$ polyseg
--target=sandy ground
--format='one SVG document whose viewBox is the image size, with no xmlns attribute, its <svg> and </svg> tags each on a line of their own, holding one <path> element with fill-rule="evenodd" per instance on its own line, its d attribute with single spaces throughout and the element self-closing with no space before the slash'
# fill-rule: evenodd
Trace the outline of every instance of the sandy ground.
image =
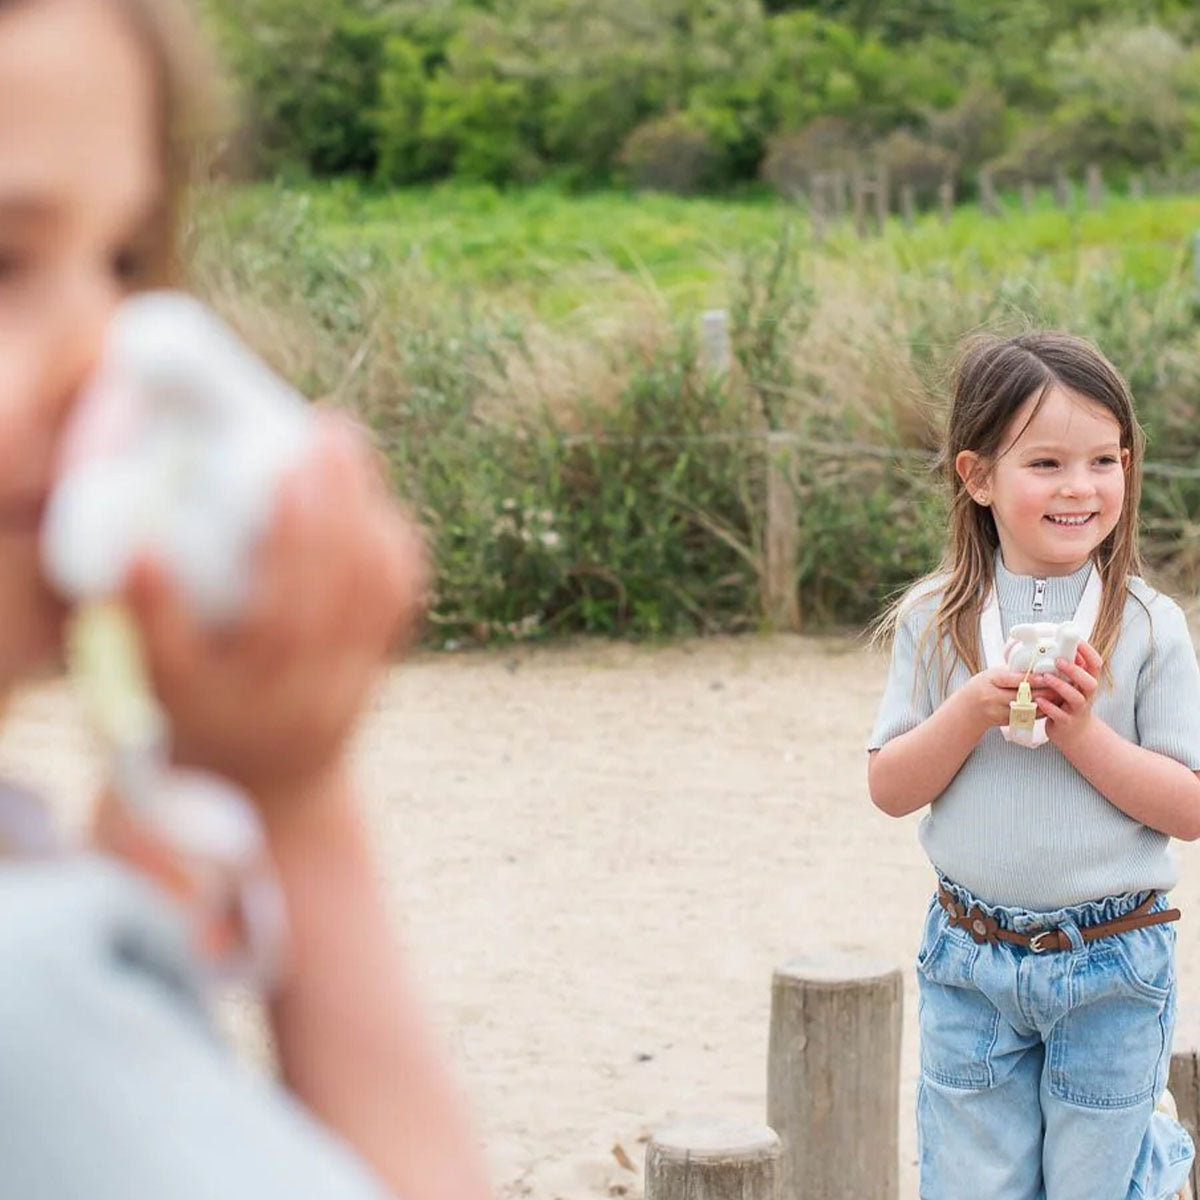
<svg viewBox="0 0 1200 1200">
<path fill-rule="evenodd" d="M 651 1131 L 679 1114 L 708 1113 L 763 1120 L 770 972 L 793 954 L 862 949 L 903 964 L 906 984 L 901 1123 L 902 1197 L 916 1200 L 912 1098 L 916 1071 L 915 986 L 910 965 L 932 876 L 916 843 L 916 817 L 894 822 L 872 810 L 865 793 L 863 747 L 885 671 L 885 660 L 848 639 L 777 638 L 691 643 L 661 649 L 612 645 L 421 658 L 390 677 L 363 731 L 357 759 L 380 857 L 405 937 L 482 1125 L 503 1196 L 566 1200 L 640 1196 L 644 1141 Z M 0 771 L 34 783 L 57 797 L 66 822 L 76 821 L 98 770 L 68 694 L 48 687 L 17 705 L 0 748 Z M 1182 846 L 1178 902 L 1194 913 L 1200 900 L 1200 847 Z M 1197 934 L 1189 921 L 1180 936 L 1183 999 L 1200 998 Z M 862 897 L 876 920 L 858 920 L 853 906 Z"/>
</svg>

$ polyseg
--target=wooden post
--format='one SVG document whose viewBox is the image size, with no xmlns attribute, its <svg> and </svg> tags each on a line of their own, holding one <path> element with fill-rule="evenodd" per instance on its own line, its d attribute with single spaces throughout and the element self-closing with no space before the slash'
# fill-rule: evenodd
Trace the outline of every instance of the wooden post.
<svg viewBox="0 0 1200 1200">
<path fill-rule="evenodd" d="M 866 221 L 867 182 L 861 173 L 856 173 L 853 180 L 853 213 L 854 225 L 857 236 L 864 240 L 867 234 Z"/>
<path fill-rule="evenodd" d="M 1136 173 L 1130 177 L 1129 184 L 1129 198 L 1140 201 L 1145 197 L 1145 183 L 1143 177 L 1140 173 Z"/>
<path fill-rule="evenodd" d="M 654 1134 L 647 1148 L 645 1172 L 645 1200 L 779 1200 L 780 1140 L 772 1130 L 764 1126 L 707 1118 L 684 1121 Z"/>
<path fill-rule="evenodd" d="M 1169 1074 L 1168 1085 L 1176 1104 L 1178 1119 L 1195 1143 L 1200 1144 L 1200 1011 L 1181 1005 L 1178 1015 Z M 1200 1170 L 1193 1159 L 1190 1181 L 1193 1196 L 1200 1196 Z"/>
<path fill-rule="evenodd" d="M 985 169 L 980 172 L 978 178 L 979 184 L 981 208 L 985 214 L 995 216 L 1000 214 L 1000 208 L 995 190 L 994 181 L 991 171 Z"/>
<path fill-rule="evenodd" d="M 796 576 L 799 545 L 799 521 L 795 485 L 795 437 L 789 433 L 771 432 L 766 437 L 767 471 L 767 495 L 765 541 L 764 607 L 767 622 L 773 629 L 798 632 L 802 626 Z"/>
<path fill-rule="evenodd" d="M 1054 190 L 1056 203 L 1062 208 L 1070 207 L 1072 194 L 1070 182 L 1062 168 L 1055 171 Z"/>
<path fill-rule="evenodd" d="M 728 371 L 731 360 L 731 348 L 728 313 L 723 309 L 706 310 L 701 317 L 701 338 L 705 363 L 711 372 L 723 374 Z"/>
<path fill-rule="evenodd" d="M 875 217 L 876 231 L 880 236 L 884 231 L 890 209 L 890 184 L 887 171 L 881 168 L 877 170 L 874 183 Z"/>
<path fill-rule="evenodd" d="M 902 218 L 906 229 L 912 229 L 915 221 L 915 209 L 914 190 L 912 184 L 903 184 L 900 190 L 900 203 Z"/>
<path fill-rule="evenodd" d="M 1094 209 L 1099 207 L 1103 198 L 1103 179 L 1100 166 L 1095 163 L 1089 163 L 1086 169 L 1086 186 L 1088 207 Z"/>
<path fill-rule="evenodd" d="M 903 986 L 900 968 L 854 955 L 790 961 L 774 972 L 768 1060 L 767 1120 L 782 1141 L 781 1189 L 784 1200 L 897 1200 L 899 1189 L 898 1125 L 901 1027 Z"/>
<path fill-rule="evenodd" d="M 1027 214 L 1032 213 L 1035 201 L 1035 190 L 1033 182 L 1025 179 L 1021 185 L 1021 198 L 1023 210 Z"/>
<path fill-rule="evenodd" d="M 954 191 L 954 185 L 952 181 L 946 180 L 939 185 L 938 194 L 942 221 L 947 224 L 952 216 L 955 198 Z"/>
</svg>

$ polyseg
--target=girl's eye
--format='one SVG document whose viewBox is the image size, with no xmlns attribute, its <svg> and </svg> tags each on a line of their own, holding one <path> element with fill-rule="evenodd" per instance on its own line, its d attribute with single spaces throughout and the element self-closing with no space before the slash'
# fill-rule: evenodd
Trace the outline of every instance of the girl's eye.
<svg viewBox="0 0 1200 1200">
<path fill-rule="evenodd" d="M 1046 459 L 1039 459 L 1030 464 L 1033 468 L 1038 469 L 1056 468 L 1058 464 L 1056 460 Z"/>
<path fill-rule="evenodd" d="M 151 274 L 151 255 L 141 247 L 126 247 L 114 254 L 112 261 L 112 270 L 117 279 L 122 283 L 132 287 L 145 282 Z"/>
<path fill-rule="evenodd" d="M 1114 455 L 1103 455 L 1098 458 L 1097 461 L 1099 465 L 1107 466 L 1116 465 L 1118 460 Z"/>
</svg>

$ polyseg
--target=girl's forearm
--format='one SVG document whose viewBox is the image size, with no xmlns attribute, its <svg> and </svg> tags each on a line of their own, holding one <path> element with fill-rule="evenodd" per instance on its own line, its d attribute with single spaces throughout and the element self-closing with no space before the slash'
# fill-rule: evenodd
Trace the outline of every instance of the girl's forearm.
<svg viewBox="0 0 1200 1200">
<path fill-rule="evenodd" d="M 915 728 L 893 739 L 880 749 L 871 753 L 868 771 L 869 790 L 875 806 L 892 816 L 900 817 L 923 808 L 944 791 L 978 743 L 986 729 L 980 725 L 975 712 L 961 691 L 953 694 L 929 717 Z"/>
<path fill-rule="evenodd" d="M 1177 838 L 1190 841 L 1200 837 L 1200 781 L 1196 773 L 1176 760 L 1129 742 L 1094 715 L 1080 736 L 1060 745 L 1063 755 L 1103 796 L 1129 816 L 1150 827 Z"/>
<path fill-rule="evenodd" d="M 482 1157 L 460 1099 L 399 956 L 367 849 L 366 836 L 345 781 L 331 783 L 334 794 L 308 799 L 291 811 L 272 805 L 269 837 L 289 909 L 292 956 L 290 972 L 270 1011 L 285 1083 L 313 1112 L 360 1153 L 382 1179 L 404 1200 L 487 1200 L 491 1193 Z"/>
</svg>

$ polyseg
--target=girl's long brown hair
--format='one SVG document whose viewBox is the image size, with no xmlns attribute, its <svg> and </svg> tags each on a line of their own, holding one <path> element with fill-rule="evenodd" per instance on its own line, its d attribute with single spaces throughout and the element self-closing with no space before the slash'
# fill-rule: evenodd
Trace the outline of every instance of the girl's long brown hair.
<svg viewBox="0 0 1200 1200">
<path fill-rule="evenodd" d="M 942 693 L 948 692 L 955 663 L 962 662 L 973 675 L 983 668 L 979 632 L 981 610 L 994 583 L 994 565 L 999 539 L 992 511 L 976 502 L 954 468 L 958 454 L 970 450 L 992 465 L 1013 435 L 1012 424 L 1017 412 L 1032 398 L 1031 420 L 1053 386 L 1100 404 L 1114 416 L 1120 428 L 1120 447 L 1129 451 L 1122 510 L 1116 527 L 1093 554 L 1103 585 L 1100 611 L 1090 641 L 1106 664 L 1120 634 L 1129 577 L 1143 573 L 1137 535 L 1144 441 L 1128 386 L 1114 366 L 1088 340 L 1062 332 L 1042 331 L 1006 338 L 980 334 L 964 344 L 955 369 L 950 412 L 940 463 L 949 492 L 948 541 L 941 565 L 887 610 L 880 631 L 892 633 L 911 596 L 939 595 L 935 619 L 924 632 L 917 656 L 923 657 L 930 638 L 936 643 L 935 663 Z"/>
</svg>

